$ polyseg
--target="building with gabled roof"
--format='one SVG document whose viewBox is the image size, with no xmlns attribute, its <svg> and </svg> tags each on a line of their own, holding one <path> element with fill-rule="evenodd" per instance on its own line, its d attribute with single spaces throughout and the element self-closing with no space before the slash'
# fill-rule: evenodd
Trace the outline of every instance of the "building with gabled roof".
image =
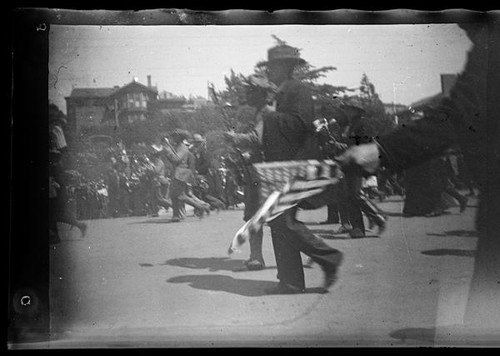
<svg viewBox="0 0 500 356">
<path fill-rule="evenodd" d="M 80 130 L 83 127 L 106 125 L 118 126 L 137 121 L 144 121 L 151 115 L 154 102 L 158 101 L 158 92 L 156 88 L 151 85 L 151 76 L 148 75 L 148 86 L 144 85 L 138 82 L 136 78 L 131 82 L 121 87 L 117 86 L 110 88 L 74 88 L 69 96 L 65 98 L 67 107 L 67 130 L 71 136 L 75 136 Z"/>
</svg>

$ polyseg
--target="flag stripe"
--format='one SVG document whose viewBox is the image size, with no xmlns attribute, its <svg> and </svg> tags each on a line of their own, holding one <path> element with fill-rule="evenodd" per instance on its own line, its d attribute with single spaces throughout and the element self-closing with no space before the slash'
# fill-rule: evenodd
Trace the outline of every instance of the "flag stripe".
<svg viewBox="0 0 500 356">
<path fill-rule="evenodd" d="M 311 160 L 309 161 L 295 161 L 269 162 L 254 164 L 254 167 L 260 178 L 261 196 L 264 202 L 255 215 L 245 223 L 243 227 L 238 230 L 233 239 L 228 250 L 229 255 L 233 252 L 238 251 L 242 244 L 249 239 L 252 234 L 262 228 L 263 224 L 271 221 L 298 204 L 303 200 L 320 194 L 325 191 L 328 186 L 338 183 L 341 179 L 342 175 L 336 163 L 330 160 L 324 161 Z"/>
</svg>

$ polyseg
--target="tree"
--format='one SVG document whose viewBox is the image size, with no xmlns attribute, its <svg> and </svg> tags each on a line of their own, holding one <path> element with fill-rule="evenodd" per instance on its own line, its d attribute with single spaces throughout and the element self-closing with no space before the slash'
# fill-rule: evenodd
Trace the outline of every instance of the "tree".
<svg viewBox="0 0 500 356">
<path fill-rule="evenodd" d="M 362 104 L 370 113 L 375 114 L 381 114 L 385 113 L 384 105 L 380 99 L 378 94 L 376 92 L 374 85 L 369 79 L 365 72 L 362 76 L 359 89 L 360 93 L 359 97 Z"/>
<path fill-rule="evenodd" d="M 236 74 L 231 68 L 230 77 L 224 76 L 224 80 L 226 85 L 226 89 L 220 93 L 220 98 L 223 102 L 222 104 L 228 103 L 234 106 L 238 106 L 244 104 L 246 100 L 245 95 L 245 87 L 243 81 L 245 77 L 241 74 Z"/>
<path fill-rule="evenodd" d="M 394 129 L 395 124 L 391 116 L 385 112 L 385 108 L 376 91 L 374 84 L 369 79 L 365 72 L 361 78 L 359 90 L 360 94 L 345 98 L 344 101 L 348 103 L 357 103 L 356 105 L 360 106 L 365 112 L 363 122 L 366 131 L 369 136 L 376 137 L 382 135 Z"/>
</svg>

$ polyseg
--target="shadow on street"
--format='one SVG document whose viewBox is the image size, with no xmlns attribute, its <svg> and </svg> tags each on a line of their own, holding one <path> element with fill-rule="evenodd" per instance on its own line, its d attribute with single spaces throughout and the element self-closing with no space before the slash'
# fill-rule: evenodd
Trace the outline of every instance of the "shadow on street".
<svg viewBox="0 0 500 356">
<path fill-rule="evenodd" d="M 451 231 L 446 231 L 442 233 L 427 233 L 428 236 L 449 237 L 474 237 L 474 238 L 478 237 L 477 232 L 474 230 L 449 230 Z"/>
<path fill-rule="evenodd" d="M 180 222 L 175 222 L 170 218 L 151 218 L 151 219 L 139 221 L 131 222 L 128 223 L 128 225 L 145 224 L 165 224 L 174 223 L 178 223 Z"/>
<path fill-rule="evenodd" d="M 204 258 L 188 257 L 184 257 L 182 258 L 177 258 L 168 260 L 160 265 L 165 265 L 189 268 L 192 269 L 207 269 L 212 272 L 221 271 L 227 271 L 240 272 L 244 261 L 239 259 L 233 259 L 226 257 L 208 257 Z M 267 267 L 266 265 L 266 269 L 274 268 L 276 267 Z"/>
<path fill-rule="evenodd" d="M 399 329 L 394 331 L 389 334 L 392 338 L 400 340 L 404 342 L 407 340 L 411 340 L 422 341 L 428 343 L 433 343 L 435 339 L 436 332 L 436 328 L 405 328 L 403 329 Z"/>
<path fill-rule="evenodd" d="M 469 257 L 474 257 L 476 251 L 474 250 L 449 249 L 448 249 L 436 249 L 432 250 L 428 250 L 422 251 L 420 252 L 425 255 L 436 256 L 448 256 Z"/>
<path fill-rule="evenodd" d="M 351 240 L 352 238 L 346 233 L 339 234 L 327 230 L 319 229 L 310 229 L 310 231 L 314 234 L 315 234 L 324 239 L 331 240 Z M 368 234 L 363 238 L 379 238 L 380 236 L 373 234 Z"/>
<path fill-rule="evenodd" d="M 268 291 L 278 286 L 277 282 L 257 280 L 247 279 L 236 279 L 232 277 L 224 275 L 185 275 L 171 278 L 166 281 L 169 283 L 187 283 L 192 287 L 196 289 L 225 292 L 250 297 L 254 297 L 277 294 Z M 304 294 L 321 294 L 324 290 L 321 288 L 307 288 Z"/>
</svg>

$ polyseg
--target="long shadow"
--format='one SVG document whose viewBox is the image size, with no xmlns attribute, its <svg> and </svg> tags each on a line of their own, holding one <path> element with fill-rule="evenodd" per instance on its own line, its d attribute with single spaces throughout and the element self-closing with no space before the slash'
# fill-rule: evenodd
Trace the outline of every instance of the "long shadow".
<svg viewBox="0 0 500 356">
<path fill-rule="evenodd" d="M 343 234 L 336 234 L 326 229 L 310 229 L 311 232 L 316 235 L 324 239 L 333 240 L 345 240 L 350 239 L 349 235 L 347 233 Z"/>
<path fill-rule="evenodd" d="M 319 229 L 310 229 L 310 231 L 314 234 L 315 234 L 324 239 L 331 240 L 351 240 L 351 238 L 347 233 L 339 234 L 331 232 L 327 230 Z M 380 236 L 373 234 L 367 233 L 365 237 L 363 238 L 379 238 Z"/>
<path fill-rule="evenodd" d="M 187 283 L 194 288 L 204 290 L 225 292 L 250 297 L 255 297 L 269 295 L 273 295 L 268 290 L 274 288 L 278 285 L 277 282 L 246 279 L 236 279 L 232 277 L 224 275 L 215 275 L 187 275 L 174 277 L 167 280 L 168 283 Z M 307 288 L 305 292 L 307 294 L 311 293 L 320 294 L 323 292 L 323 288 Z"/>
<path fill-rule="evenodd" d="M 426 214 L 416 214 L 400 212 L 384 212 L 384 216 L 385 215 L 389 217 L 394 217 L 413 218 L 417 218 L 426 217 L 425 215 Z M 452 214 L 452 213 L 448 211 L 444 211 L 441 215 L 438 216 L 448 215 Z M 427 217 L 428 218 L 433 218 L 431 217 Z"/>
<path fill-rule="evenodd" d="M 426 234 L 429 236 L 448 237 L 478 237 L 477 232 L 478 231 L 472 230 L 449 230 L 451 231 L 446 231 L 440 234 L 438 233 L 430 233 Z"/>
<path fill-rule="evenodd" d="M 384 216 L 385 215 L 389 217 L 410 217 L 412 216 L 408 216 L 400 212 L 384 212 Z"/>
<path fill-rule="evenodd" d="M 409 340 L 413 340 L 422 341 L 426 343 L 434 343 L 436 335 L 436 328 L 405 328 L 403 329 L 399 329 L 394 331 L 389 334 L 391 338 L 397 339 L 403 341 Z"/>
<path fill-rule="evenodd" d="M 128 223 L 128 225 L 143 224 L 165 224 L 174 223 L 171 218 L 151 218 L 151 219 L 139 221 L 131 222 Z M 179 223 L 183 223 L 181 222 L 176 222 Z"/>
<path fill-rule="evenodd" d="M 229 271 L 238 272 L 242 271 L 243 260 L 232 259 L 227 257 L 208 257 L 204 258 L 188 257 L 184 257 L 180 258 L 176 258 L 168 260 L 159 265 L 165 265 L 188 268 L 193 269 L 207 269 L 212 272 L 223 271 Z M 276 267 L 272 267 L 266 266 L 266 270 L 267 269 Z"/>
<path fill-rule="evenodd" d="M 429 250 L 421 251 L 422 254 L 432 256 L 449 256 L 468 257 L 474 257 L 476 252 L 475 250 L 471 250 L 451 249 L 436 249 L 432 250 Z"/>
</svg>

